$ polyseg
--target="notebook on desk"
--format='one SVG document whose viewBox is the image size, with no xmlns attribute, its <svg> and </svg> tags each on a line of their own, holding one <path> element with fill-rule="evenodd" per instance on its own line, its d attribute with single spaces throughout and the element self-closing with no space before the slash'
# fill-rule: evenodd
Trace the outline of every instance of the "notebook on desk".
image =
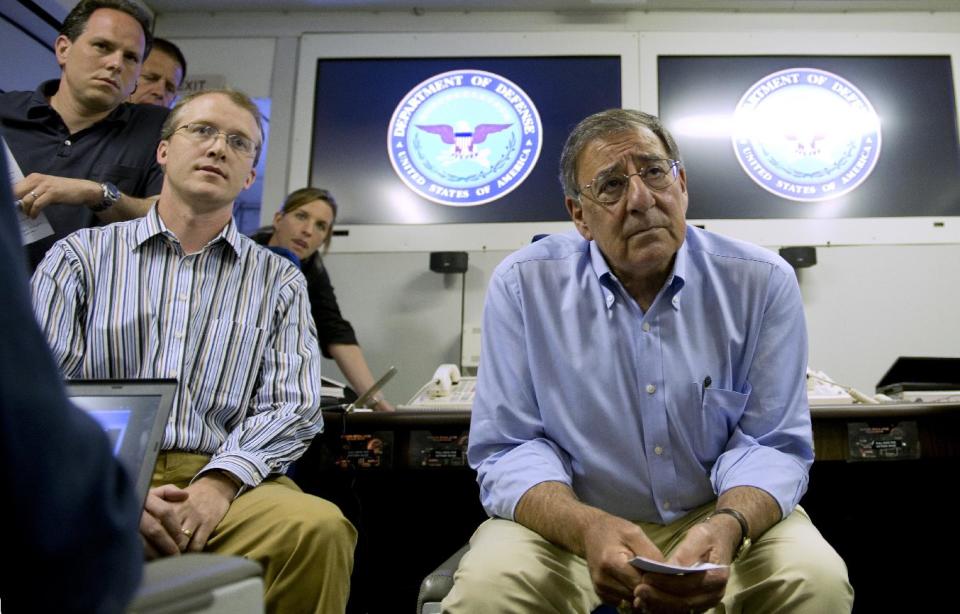
<svg viewBox="0 0 960 614">
<path fill-rule="evenodd" d="M 165 428 L 170 414 L 177 385 L 176 380 L 73 380 L 67 382 L 67 393 L 72 402 L 91 416 L 102 426 L 108 437 L 114 454 L 134 481 L 136 494 L 143 503 L 149 490 L 153 472 Z"/>
</svg>

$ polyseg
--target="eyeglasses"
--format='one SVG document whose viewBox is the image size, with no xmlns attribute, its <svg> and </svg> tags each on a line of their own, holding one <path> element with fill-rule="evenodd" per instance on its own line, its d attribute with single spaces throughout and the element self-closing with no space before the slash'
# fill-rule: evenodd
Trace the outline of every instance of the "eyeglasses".
<svg viewBox="0 0 960 614">
<path fill-rule="evenodd" d="M 255 156 L 257 151 L 257 145 L 249 138 L 240 134 L 230 133 L 226 133 L 211 125 L 202 123 L 188 123 L 177 128 L 174 132 L 183 131 L 185 135 L 198 143 L 207 143 L 215 139 L 220 135 L 223 135 L 228 146 L 236 152 L 249 157 Z"/>
<path fill-rule="evenodd" d="M 632 176 L 639 176 L 648 188 L 659 191 L 670 187 L 678 178 L 681 161 L 671 159 L 654 159 L 646 162 L 646 165 L 637 172 L 629 174 L 610 172 L 600 174 L 590 183 L 580 188 L 581 193 L 586 195 L 596 202 L 603 205 L 611 205 L 620 201 L 627 191 Z"/>
</svg>

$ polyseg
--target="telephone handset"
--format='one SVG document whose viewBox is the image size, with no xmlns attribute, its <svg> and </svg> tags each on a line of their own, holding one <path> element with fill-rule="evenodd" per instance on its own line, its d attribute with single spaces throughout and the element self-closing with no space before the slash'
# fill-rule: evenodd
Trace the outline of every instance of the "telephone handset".
<svg viewBox="0 0 960 614">
<path fill-rule="evenodd" d="M 401 405 L 397 409 L 438 410 L 462 410 L 469 411 L 472 407 L 476 377 L 462 377 L 457 366 L 453 364 L 442 364 L 435 371 L 432 378 L 414 395 L 407 404 Z"/>
<path fill-rule="evenodd" d="M 810 405 L 829 404 L 842 404 L 851 403 L 874 404 L 892 401 L 890 397 L 882 394 L 868 395 L 850 386 L 838 383 L 821 371 L 817 371 L 807 367 L 807 381 L 808 401 Z"/>
<path fill-rule="evenodd" d="M 461 376 L 458 367 L 454 364 L 442 364 L 435 370 L 429 391 L 432 397 L 449 396 L 454 385 L 460 382 Z"/>
</svg>

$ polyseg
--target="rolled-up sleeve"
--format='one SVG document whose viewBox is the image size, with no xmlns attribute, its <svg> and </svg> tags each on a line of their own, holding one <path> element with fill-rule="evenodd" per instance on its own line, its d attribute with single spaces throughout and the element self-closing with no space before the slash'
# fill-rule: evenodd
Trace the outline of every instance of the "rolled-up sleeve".
<svg viewBox="0 0 960 614">
<path fill-rule="evenodd" d="M 500 267 L 492 278 L 487 293 L 483 316 L 481 361 L 478 374 L 477 392 L 472 412 L 468 456 L 471 466 L 477 470 L 481 501 L 487 513 L 493 516 L 512 519 L 516 505 L 524 493 L 536 484 L 547 481 L 556 481 L 570 485 L 572 473 L 568 455 L 553 442 L 546 438 L 530 370 L 523 313 L 514 267 Z"/>
<path fill-rule="evenodd" d="M 756 349 L 747 377 L 749 392 L 746 408 L 725 450 L 712 469 L 711 478 L 715 491 L 719 494 L 738 486 L 752 486 L 764 490 L 777 500 L 784 516 L 792 511 L 806 491 L 808 480 L 808 470 L 814 459 L 810 413 L 806 391 L 807 337 L 802 303 L 797 280 L 785 264 L 771 269 Z"/>
</svg>

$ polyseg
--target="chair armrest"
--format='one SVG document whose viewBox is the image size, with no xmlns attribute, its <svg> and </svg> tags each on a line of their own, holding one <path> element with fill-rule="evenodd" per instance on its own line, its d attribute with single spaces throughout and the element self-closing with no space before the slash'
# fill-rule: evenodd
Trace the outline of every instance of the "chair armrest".
<svg viewBox="0 0 960 614">
<path fill-rule="evenodd" d="M 449 592 L 453 585 L 453 576 L 463 555 L 469 550 L 469 544 L 466 544 L 442 563 L 438 567 L 425 577 L 421 584 L 418 596 L 417 613 L 420 614 L 425 603 L 434 602 L 440 602 Z"/>
<path fill-rule="evenodd" d="M 190 553 L 179 556 L 162 558 L 145 564 L 142 583 L 128 609 L 130 613 L 151 611 L 178 602 L 192 608 L 208 607 L 213 601 L 213 591 L 218 588 L 250 578 L 262 577 L 262 569 L 258 563 L 241 557 L 219 555 L 207 553 Z"/>
</svg>

